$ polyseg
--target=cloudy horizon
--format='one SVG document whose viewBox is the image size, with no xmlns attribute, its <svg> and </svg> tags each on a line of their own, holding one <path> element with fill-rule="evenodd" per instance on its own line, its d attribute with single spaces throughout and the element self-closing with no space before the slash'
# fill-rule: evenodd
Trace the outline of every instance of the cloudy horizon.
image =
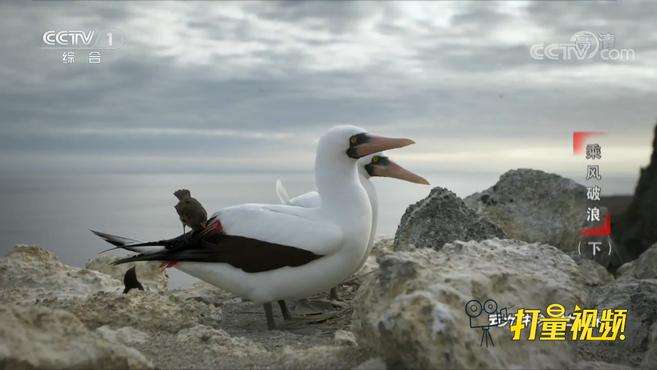
<svg viewBox="0 0 657 370">
<path fill-rule="evenodd" d="M 606 132 L 595 140 L 602 145 L 603 195 L 632 193 L 641 167 L 648 163 L 657 111 L 657 35 L 653 28 L 657 5 L 652 2 L 599 1 L 403 2 L 244 2 L 153 2 L 36 1 L 0 3 L 3 57 L 0 61 L 0 201 L 8 210 L 0 220 L 0 250 L 6 252 L 16 243 L 35 243 L 56 252 L 66 263 L 80 265 L 107 246 L 87 231 L 92 228 L 150 240 L 179 232 L 180 225 L 172 207 L 174 189 L 187 186 L 211 210 L 246 202 L 277 202 L 273 189 L 274 180 L 282 177 L 292 195 L 311 190 L 315 143 L 323 132 L 335 124 L 355 124 L 379 134 L 414 138 L 416 145 L 387 153 L 397 162 L 461 196 L 490 187 L 502 173 L 514 168 L 533 168 L 561 174 L 583 183 L 586 159 L 572 155 L 572 132 L 578 130 Z M 85 50 L 77 50 L 76 63 L 62 64 L 63 50 L 43 47 L 42 35 L 49 30 L 92 30 L 123 34 L 123 46 L 113 50 L 101 50 L 101 64 L 89 64 Z M 613 48 L 635 52 L 633 60 L 605 61 L 600 55 L 583 60 L 540 60 L 530 54 L 534 45 L 564 45 L 581 32 L 613 36 Z M 431 187 L 379 179 L 375 180 L 380 201 L 379 234 L 393 235 L 405 207 L 425 197 Z"/>
<path fill-rule="evenodd" d="M 397 156 L 408 164 L 429 171 L 460 169 L 500 171 L 515 167 L 532 167 L 571 174 L 581 164 L 569 154 L 570 134 L 575 130 L 607 131 L 610 174 L 635 177 L 648 159 L 657 97 L 657 37 L 650 26 L 657 15 L 657 5 L 650 2 L 467 2 L 458 4 L 450 2 L 267 2 L 101 2 L 37 2 L 0 5 L 7 17 L 2 24 L 4 56 L 0 66 L 1 153 L 0 174 L 202 171 L 312 171 L 314 145 L 318 136 L 331 125 L 348 123 L 362 126 L 373 132 L 414 137 L 418 144 Z M 580 30 L 614 34 L 616 47 L 636 50 L 636 60 L 626 62 L 533 60 L 528 51 L 534 43 L 563 43 Z M 60 51 L 41 48 L 41 34 L 50 29 L 118 29 L 125 37 L 125 46 L 103 53 L 102 65 L 90 65 L 81 59 L 74 65 L 61 64 Z"/>
</svg>

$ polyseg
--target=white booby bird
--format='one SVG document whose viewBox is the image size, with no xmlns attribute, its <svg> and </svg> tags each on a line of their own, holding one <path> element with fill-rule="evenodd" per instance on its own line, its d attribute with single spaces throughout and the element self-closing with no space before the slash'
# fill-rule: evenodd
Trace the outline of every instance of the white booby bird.
<svg viewBox="0 0 657 370">
<path fill-rule="evenodd" d="M 122 259 L 115 263 L 138 261 L 166 261 L 186 273 L 242 297 L 264 305 L 269 329 L 274 327 L 271 302 L 305 297 L 330 288 L 343 281 L 357 269 L 366 252 L 371 226 L 372 211 L 367 195 L 358 178 L 356 164 L 358 159 L 370 154 L 413 144 L 411 139 L 396 139 L 374 136 L 355 126 L 336 126 L 319 139 L 315 162 L 315 180 L 321 200 L 321 207 L 307 208 L 285 205 L 247 204 L 221 209 L 211 217 L 205 230 L 182 235 L 173 239 L 152 242 L 131 244 L 129 239 L 101 233 L 96 234 L 117 247 L 138 252 L 144 247 L 150 247 L 148 252 Z"/>
<path fill-rule="evenodd" d="M 426 179 L 407 170 L 397 164 L 381 153 L 371 154 L 360 159 L 357 164 L 359 179 L 368 196 L 372 210 L 372 224 L 366 253 L 358 268 L 362 266 L 369 255 L 373 246 L 376 234 L 378 217 L 378 197 L 374 186 L 370 179 L 372 177 L 389 177 L 403 180 L 414 183 L 429 185 L 429 183 Z M 288 193 L 281 180 L 276 180 L 276 193 L 281 203 L 284 204 L 309 208 L 318 207 L 321 205 L 321 199 L 318 191 L 312 191 L 305 193 L 293 198 L 289 197 Z M 333 299 L 337 298 L 337 293 L 334 286 L 330 291 L 330 297 Z"/>
</svg>

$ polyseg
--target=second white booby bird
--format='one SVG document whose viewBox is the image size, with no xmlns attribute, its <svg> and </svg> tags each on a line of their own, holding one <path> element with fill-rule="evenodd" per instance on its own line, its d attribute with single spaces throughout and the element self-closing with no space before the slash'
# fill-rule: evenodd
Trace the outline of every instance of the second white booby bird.
<svg viewBox="0 0 657 370">
<path fill-rule="evenodd" d="M 414 183 L 428 185 L 428 181 L 422 177 L 407 170 L 391 160 L 381 152 L 375 154 L 371 154 L 360 159 L 357 164 L 359 179 L 368 196 L 372 210 L 372 224 L 366 253 L 358 268 L 362 266 L 370 253 L 374 243 L 378 222 L 378 197 L 374 185 L 369 178 L 374 177 L 388 177 L 395 178 Z M 321 199 L 319 194 L 316 190 L 305 193 L 293 198 L 289 197 L 288 193 L 281 180 L 276 180 L 276 194 L 282 204 L 311 208 L 321 206 Z M 333 300 L 337 298 L 337 292 L 334 286 L 330 291 L 330 296 Z"/>
<path fill-rule="evenodd" d="M 371 228 L 372 211 L 368 197 L 359 180 L 356 165 L 358 159 L 376 152 L 407 146 L 414 142 L 409 139 L 396 139 L 374 136 L 355 126 L 336 126 L 319 139 L 315 162 L 315 180 L 321 200 L 320 208 L 308 208 L 283 205 L 247 204 L 221 209 L 211 217 L 205 230 L 163 241 L 130 244 L 130 239 L 100 233 L 96 234 L 114 245 L 132 251 L 139 251 L 148 246 L 150 251 L 116 261 L 122 263 L 137 261 L 166 261 L 184 272 L 242 297 L 264 305 L 269 329 L 274 327 L 271 302 L 305 297 L 334 286 L 346 279 L 360 264 L 366 252 Z M 162 246 L 154 251 L 153 246 Z"/>
</svg>

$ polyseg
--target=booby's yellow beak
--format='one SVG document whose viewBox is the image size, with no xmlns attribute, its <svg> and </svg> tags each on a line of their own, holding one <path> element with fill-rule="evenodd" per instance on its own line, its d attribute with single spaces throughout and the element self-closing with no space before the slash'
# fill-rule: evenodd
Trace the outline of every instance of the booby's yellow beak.
<svg viewBox="0 0 657 370">
<path fill-rule="evenodd" d="M 400 166 L 394 162 L 386 158 L 385 160 L 382 160 L 377 163 L 371 163 L 366 166 L 366 169 L 370 176 L 387 177 L 395 178 L 418 184 L 430 185 L 430 183 L 424 178 Z"/>
<path fill-rule="evenodd" d="M 357 159 L 371 154 L 393 149 L 404 147 L 416 143 L 412 140 L 407 138 L 390 138 L 366 134 L 353 136 L 347 154 L 351 157 Z"/>
</svg>

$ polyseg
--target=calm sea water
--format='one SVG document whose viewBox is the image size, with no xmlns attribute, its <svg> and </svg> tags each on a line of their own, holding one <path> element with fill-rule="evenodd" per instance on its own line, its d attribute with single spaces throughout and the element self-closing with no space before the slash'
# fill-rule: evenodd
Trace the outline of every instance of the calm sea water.
<svg viewBox="0 0 657 370">
<path fill-rule="evenodd" d="M 0 200 L 3 210 L 0 214 L 0 252 L 3 256 L 16 244 L 36 244 L 55 252 L 63 262 L 80 267 L 108 245 L 90 233 L 89 228 L 142 240 L 154 240 L 179 235 L 183 231 L 173 207 L 177 199 L 171 194 L 178 188 L 188 188 L 210 213 L 223 207 L 249 202 L 264 203 L 278 203 L 274 190 L 274 182 L 279 177 L 285 182 L 291 197 L 313 189 L 312 173 L 212 174 L 146 174 L 7 176 L 3 176 L 0 185 Z M 380 207 L 378 235 L 392 236 L 406 207 L 427 196 L 431 188 L 389 179 L 373 179 L 379 196 Z M 499 173 L 442 173 L 422 173 L 435 186 L 447 187 L 462 197 L 489 187 L 497 181 Z M 636 179 L 632 178 L 607 179 L 607 186 L 617 193 L 631 193 Z M 172 273 L 172 286 L 186 286 L 193 280 L 175 269 Z"/>
</svg>

